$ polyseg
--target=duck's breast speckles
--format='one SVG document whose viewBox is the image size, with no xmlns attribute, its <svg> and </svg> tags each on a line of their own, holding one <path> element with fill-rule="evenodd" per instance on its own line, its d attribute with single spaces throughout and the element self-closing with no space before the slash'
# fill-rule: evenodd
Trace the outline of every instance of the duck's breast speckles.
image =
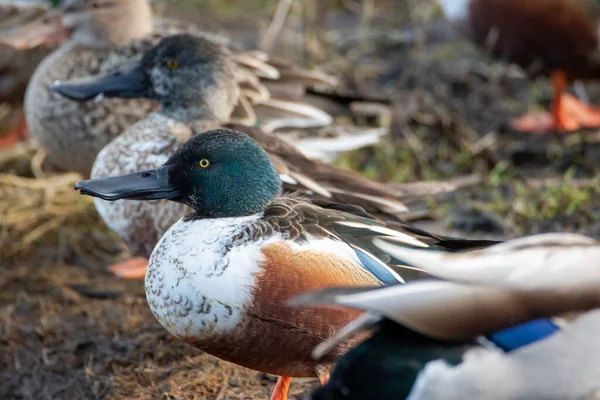
<svg viewBox="0 0 600 400">
<path fill-rule="evenodd" d="M 311 290 L 338 285 L 378 285 L 378 281 L 361 267 L 352 250 L 345 243 L 329 239 L 317 239 L 311 236 L 306 241 L 293 243 L 285 240 L 278 232 L 266 238 L 252 236 L 253 229 L 244 229 L 259 220 L 260 214 L 251 217 L 205 220 L 181 220 L 171 228 L 159 243 L 151 256 L 146 278 L 146 294 L 152 311 L 161 324 L 173 334 L 216 356 L 249 368 L 286 376 L 315 376 L 318 365 L 310 356 L 311 349 L 361 313 L 357 311 L 319 307 L 305 308 L 289 307 L 286 302 L 289 297 Z M 352 342 L 342 344 L 332 352 L 331 358 L 343 353 Z"/>
<path fill-rule="evenodd" d="M 126 174 L 162 166 L 181 144 L 191 136 L 191 130 L 184 125 L 176 122 L 157 113 L 153 113 L 144 120 L 136 123 L 102 149 L 95 162 L 92 171 L 92 178 L 98 178 Z M 110 202 L 99 199 L 94 199 L 96 207 L 106 224 L 122 238 L 134 254 L 141 256 L 148 257 L 159 239 L 179 219 L 191 211 L 187 206 L 166 200 L 139 202 L 122 200 Z"/>
<path fill-rule="evenodd" d="M 164 235 L 151 255 L 146 276 L 146 294 L 151 310 L 162 325 L 176 336 L 195 339 L 199 343 L 241 327 L 246 323 L 245 319 L 246 309 L 251 302 L 253 287 L 264 257 L 260 249 L 264 241 L 249 242 L 231 246 L 231 240 L 239 234 L 247 224 L 259 218 L 258 214 L 249 217 L 179 221 Z"/>
</svg>

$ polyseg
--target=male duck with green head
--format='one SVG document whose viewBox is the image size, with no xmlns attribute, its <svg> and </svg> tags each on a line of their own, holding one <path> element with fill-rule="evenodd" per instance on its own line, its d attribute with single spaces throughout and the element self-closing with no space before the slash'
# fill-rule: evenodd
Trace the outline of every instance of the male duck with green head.
<svg viewBox="0 0 600 400">
<path fill-rule="evenodd" d="M 234 111 L 242 103 L 252 100 L 253 107 L 261 107 L 261 102 L 282 103 L 276 98 L 272 98 L 267 89 L 256 77 L 256 87 L 250 92 L 245 81 L 250 76 L 235 61 L 234 54 L 224 46 L 208 38 L 185 35 L 175 35 L 163 39 L 143 56 L 140 62 L 116 72 L 53 84 L 52 90 L 81 102 L 99 96 L 125 98 L 137 97 L 150 99 L 160 104 L 161 108 L 128 128 L 104 147 L 98 154 L 92 168 L 91 178 L 99 178 L 159 167 L 191 136 L 219 127 L 232 127 L 251 136 L 267 151 L 285 185 L 285 190 L 312 194 L 311 198 L 348 202 L 364 207 L 371 213 L 386 214 L 387 220 L 408 210 L 397 198 L 407 195 L 405 190 L 369 180 L 360 175 L 305 156 L 295 145 L 264 129 L 231 122 Z M 171 225 L 189 212 L 189 208 L 177 203 L 167 201 L 138 203 L 121 201 L 112 203 L 96 199 L 95 204 L 105 223 L 121 237 L 136 258 L 110 266 L 111 270 L 121 277 L 140 278 L 144 276 L 148 257 L 159 239 Z M 263 100 L 247 98 L 249 92 L 256 95 L 262 92 L 267 98 Z M 293 103 L 309 110 L 308 104 Z"/>
<path fill-rule="evenodd" d="M 157 244 L 150 257 L 146 277 L 146 294 L 151 310 L 162 325 L 177 337 L 218 357 L 246 367 L 280 376 L 272 399 L 286 399 L 290 377 L 318 377 L 325 382 L 332 360 L 357 342 L 341 342 L 326 359 L 316 362 L 310 356 L 311 348 L 359 315 L 355 311 L 320 308 L 292 308 L 285 303 L 288 298 L 310 290 L 343 285 L 371 287 L 402 282 L 401 278 L 386 264 L 369 240 L 374 237 L 383 237 L 413 247 L 469 248 L 485 246 L 486 242 L 440 238 L 401 224 L 383 224 L 371 218 L 362 209 L 340 205 L 323 208 L 297 196 L 282 195 L 280 178 L 264 150 L 249 136 L 232 130 L 218 129 L 197 135 L 188 141 L 160 168 L 126 175 L 80 182 L 76 186 L 82 193 L 110 200 L 124 199 L 139 200 L 169 199 L 190 206 L 194 211 L 173 225 Z"/>
</svg>

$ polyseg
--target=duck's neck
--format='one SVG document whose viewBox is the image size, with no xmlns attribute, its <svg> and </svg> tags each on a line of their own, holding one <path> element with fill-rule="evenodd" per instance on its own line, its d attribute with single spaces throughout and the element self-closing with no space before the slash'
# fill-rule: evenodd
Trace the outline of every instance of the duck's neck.
<svg viewBox="0 0 600 400">
<path fill-rule="evenodd" d="M 161 114 L 171 119 L 188 124 L 200 125 L 202 124 L 209 126 L 217 127 L 226 122 L 227 122 L 227 119 L 221 118 L 213 112 L 209 108 L 201 106 L 191 107 L 184 107 L 176 105 L 164 104 L 160 111 Z"/>
</svg>

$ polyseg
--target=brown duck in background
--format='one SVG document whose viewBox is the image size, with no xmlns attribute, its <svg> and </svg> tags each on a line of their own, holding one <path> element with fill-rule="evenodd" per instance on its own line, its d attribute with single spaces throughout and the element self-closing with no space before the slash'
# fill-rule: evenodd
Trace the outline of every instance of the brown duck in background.
<svg viewBox="0 0 600 400">
<path fill-rule="evenodd" d="M 15 31 L 11 35 L 0 39 L 3 43 L 20 49 L 33 48 L 46 43 L 63 43 L 40 63 L 28 85 L 25 100 L 25 113 L 30 135 L 39 141 L 46 151 L 48 161 L 60 170 L 81 172 L 86 177 L 97 152 L 110 140 L 155 107 L 148 101 L 105 100 L 84 105 L 74 104 L 50 93 L 48 86 L 57 79 L 86 76 L 101 71 L 111 62 L 119 62 L 135 56 L 140 50 L 135 48 L 120 51 L 122 46 L 153 33 L 150 7 L 137 7 L 146 3 L 142 0 L 115 1 L 121 5 L 118 11 L 108 7 L 109 1 L 64 0 L 60 8 L 37 19 Z"/>
<path fill-rule="evenodd" d="M 478 45 L 489 50 L 496 56 L 519 65 L 532 75 L 550 75 L 554 89 L 554 97 L 550 112 L 531 114 L 511 121 L 511 126 L 516 130 L 532 133 L 540 133 L 550 131 L 571 131 L 583 128 L 600 128 L 600 109 L 585 103 L 566 93 L 567 85 L 576 80 L 590 80 L 600 78 L 600 55 L 599 40 L 600 2 L 592 0 L 439 0 L 442 8 L 448 19 L 454 22 Z"/>
<path fill-rule="evenodd" d="M 5 45 L 0 45 L 0 103 L 5 103 L 8 107 L 0 111 L 3 116 L 5 111 L 10 114 L 10 119 L 0 137 L 0 148 L 9 147 L 25 137 L 27 133 L 25 118 L 21 105 L 22 105 L 28 81 L 41 60 L 53 50 L 54 46 L 39 46 L 33 49 L 20 51 Z M 0 37 L 6 37 L 13 31 L 46 13 L 50 5 L 50 1 L 32 0 L 28 2 L 11 0 L 0 0 Z M 0 116 L 0 120 L 5 119 Z"/>
</svg>

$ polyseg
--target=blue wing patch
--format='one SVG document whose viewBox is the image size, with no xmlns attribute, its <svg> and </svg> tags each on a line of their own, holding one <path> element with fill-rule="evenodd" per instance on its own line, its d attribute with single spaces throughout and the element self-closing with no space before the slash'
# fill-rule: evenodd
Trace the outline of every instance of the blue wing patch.
<svg viewBox="0 0 600 400">
<path fill-rule="evenodd" d="M 555 333 L 561 329 L 549 319 L 538 319 L 503 330 L 487 336 L 488 339 L 505 352 L 509 352 L 543 339 Z"/>
<path fill-rule="evenodd" d="M 390 268 L 384 263 L 376 257 L 364 251 L 357 247 L 352 246 L 363 267 L 379 280 L 383 284 L 388 285 L 393 284 L 404 283 L 403 278 Z"/>
</svg>

